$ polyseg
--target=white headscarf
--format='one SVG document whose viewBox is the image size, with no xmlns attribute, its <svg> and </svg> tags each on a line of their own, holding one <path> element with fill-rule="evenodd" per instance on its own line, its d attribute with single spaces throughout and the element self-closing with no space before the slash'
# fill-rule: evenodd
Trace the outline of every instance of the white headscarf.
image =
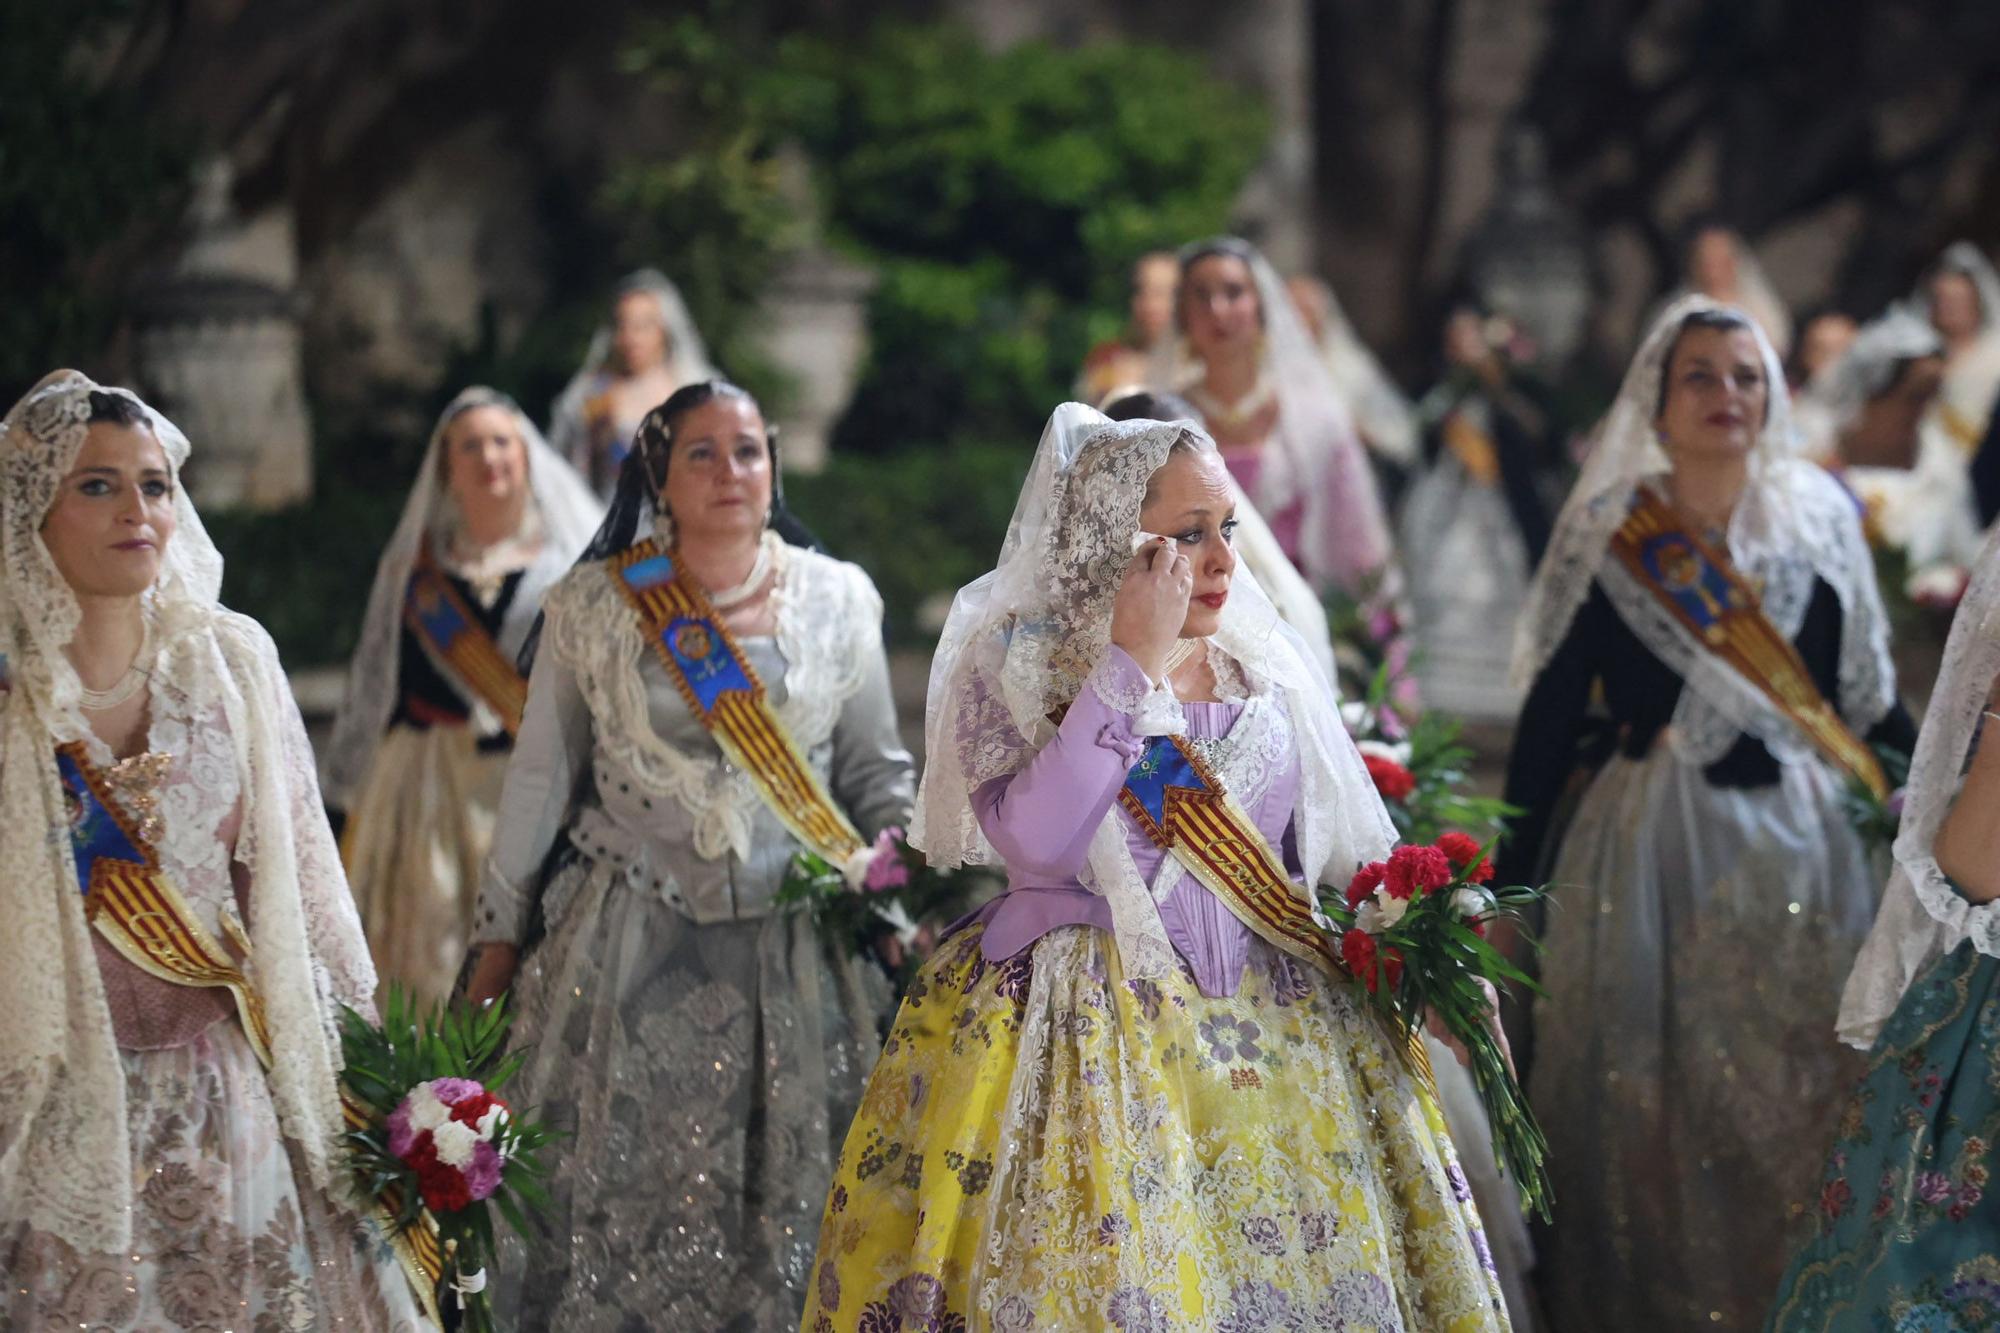
<svg viewBox="0 0 2000 1333">
<path fill-rule="evenodd" d="M 1688 318 L 1701 313 L 1734 315 L 1756 337 L 1767 382 L 1767 415 L 1749 457 L 1749 480 L 1731 515 L 1727 537 L 1736 568 L 1763 587 L 1763 612 L 1788 639 L 1799 631 L 1817 575 L 1833 588 L 1843 609 L 1839 698 L 1832 701 L 1852 727 L 1865 732 L 1893 705 L 1894 678 L 1885 619 L 1854 501 L 1826 471 L 1798 456 L 1781 362 L 1762 329 L 1743 312 L 1699 296 L 1686 296 L 1660 314 L 1635 358 L 1556 524 L 1517 625 L 1512 683 L 1527 689 L 1559 647 L 1595 581 L 1643 644 L 1686 682 L 1668 736 L 1680 757 L 1701 766 L 1717 761 L 1744 734 L 1758 738 L 1781 760 L 1812 752 L 1809 744 L 1763 693 L 1701 645 L 1609 551 L 1639 486 L 1666 478 L 1673 468 L 1654 427 L 1667 360 Z"/>
<path fill-rule="evenodd" d="M 1048 714 L 1070 703 L 1108 649 L 1112 601 L 1131 556 L 1147 483 L 1178 443 L 1211 454 L 1214 443 L 1187 423 L 1113 422 L 1089 407 L 1068 403 L 1057 410 L 1046 427 L 995 568 L 957 593 L 932 666 L 926 717 L 927 761 L 910 838 L 935 866 L 998 862 L 973 813 L 971 795 L 982 783 L 1019 771 L 1054 733 Z M 1302 774 L 1294 813 L 1299 854 L 1309 885 L 1386 854 L 1394 829 L 1341 722 L 1332 687 L 1294 631 L 1281 621 L 1253 577 L 1239 566 L 1212 645 L 1241 666 L 1254 707 L 1281 707 L 1291 724 Z M 1108 899 L 1125 966 L 1144 976 L 1175 965 L 1155 903 L 1180 882 L 1172 868 L 1151 888 L 1140 878 L 1113 809 L 1092 841 L 1084 883 Z M 1158 690 L 1140 711 L 1160 732 L 1175 729 L 1179 706 Z"/>
<path fill-rule="evenodd" d="M 398 701 L 404 606 L 411 574 L 427 543 L 441 564 L 449 558 L 443 539 L 457 509 L 444 483 L 444 439 L 452 422 L 465 412 L 483 406 L 507 410 L 527 450 L 527 478 L 532 497 L 522 516 L 522 536 L 539 536 L 540 549 L 522 576 L 497 645 L 510 659 L 521 649 L 546 588 L 564 574 L 602 521 L 603 508 L 580 475 L 543 440 L 539 432 L 509 397 L 478 385 L 460 392 L 438 417 L 402 515 L 378 564 L 344 700 L 327 754 L 327 799 L 336 808 L 346 808 L 367 776 L 372 757 Z M 474 690 L 459 686 L 486 734 L 495 733 L 501 724 L 487 715 Z M 446 663 L 432 662 L 450 681 L 459 684 Z"/>
<path fill-rule="evenodd" d="M 1274 267 L 1250 244 L 1234 237 L 1187 246 L 1181 252 L 1183 272 L 1194 257 L 1214 252 L 1236 256 L 1249 267 L 1257 292 L 1265 335 L 1261 370 L 1272 382 L 1278 405 L 1277 435 L 1263 451 L 1254 503 L 1267 518 L 1274 518 L 1294 502 L 1303 499 L 1299 563 L 1311 583 L 1353 591 L 1366 577 L 1386 571 L 1394 554 L 1389 529 L 1375 480 L 1346 404 Z M 1157 385 L 1185 395 L 1202 378 L 1202 367 L 1183 337 L 1167 339 L 1156 356 L 1152 378 Z"/>
<path fill-rule="evenodd" d="M 82 684 L 63 651 L 80 623 L 80 607 L 40 538 L 41 525 L 86 436 L 93 390 L 138 399 L 60 370 L 38 382 L 0 424 L 0 638 L 12 686 L 0 699 L 0 891 L 7 928 L 0 931 L 0 1218 L 52 1233 L 85 1253 L 123 1252 L 130 1246 L 134 1183 L 122 1064 L 74 865 L 54 749 L 88 732 L 78 706 Z M 222 563 L 178 479 L 189 449 L 182 432 L 148 407 L 145 416 L 174 473 L 176 525 L 159 578 L 143 598 L 157 656 L 150 666 L 153 691 L 171 690 L 197 709 L 220 707 L 236 745 L 245 819 L 235 858 L 251 869 L 247 924 L 275 1058 L 268 1082 L 286 1134 L 295 1142 L 314 1187 L 336 1184 L 331 1167 L 342 1125 L 337 1088 L 336 1002 L 368 1006 L 376 978 L 319 800 L 309 744 L 268 635 L 217 604 Z"/>
<path fill-rule="evenodd" d="M 1893 850 L 1895 864 L 1873 929 L 1858 955 L 1844 992 L 1836 1029 L 1841 1040 L 1862 1049 L 1869 1048 L 1915 978 L 1936 959 L 1969 939 L 1980 952 L 2000 957 L 2000 901 L 1975 906 L 1949 885 L 1933 853 L 1937 836 L 1959 792 L 1989 692 L 2000 669 L 2000 529 L 1987 536 L 1974 565 L 1972 579 L 1956 612 L 1940 672 L 1912 759 L 1899 832 Z M 2000 733 L 1988 733 L 1982 743 L 2000 745 Z"/>
<path fill-rule="evenodd" d="M 681 386 L 717 376 L 705 343 L 677 287 L 662 272 L 648 267 L 626 276 L 613 290 L 612 305 L 635 292 L 652 295 L 660 312 L 661 327 L 666 336 L 668 356 L 676 383 Z M 614 327 L 608 319 L 594 334 L 584 361 L 553 404 L 549 443 L 563 458 L 576 463 L 585 444 L 584 407 L 598 391 L 597 378 L 608 369 L 613 352 Z"/>
</svg>

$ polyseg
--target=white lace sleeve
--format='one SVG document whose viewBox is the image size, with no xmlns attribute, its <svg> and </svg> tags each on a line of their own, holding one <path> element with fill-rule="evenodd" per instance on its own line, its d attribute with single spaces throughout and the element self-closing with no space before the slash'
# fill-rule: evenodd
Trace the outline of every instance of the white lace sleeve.
<svg viewBox="0 0 2000 1333">
<path fill-rule="evenodd" d="M 229 616 L 237 638 L 253 657 L 271 704 L 276 746 L 276 773 L 292 832 L 298 889 L 308 944 L 321 998 L 367 1011 L 372 1007 L 377 977 L 339 853 L 323 807 L 313 751 L 298 707 L 268 633 L 248 618 Z M 260 821 L 247 819 L 238 857 L 252 873 L 252 904 L 259 861 L 256 843 Z"/>
</svg>

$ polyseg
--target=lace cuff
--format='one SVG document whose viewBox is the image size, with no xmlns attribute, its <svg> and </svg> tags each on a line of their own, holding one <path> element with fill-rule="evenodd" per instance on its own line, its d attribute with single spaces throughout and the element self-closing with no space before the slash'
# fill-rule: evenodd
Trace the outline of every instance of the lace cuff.
<svg viewBox="0 0 2000 1333">
<path fill-rule="evenodd" d="M 1106 707 L 1129 719 L 1131 733 L 1136 736 L 1180 735 L 1186 733 L 1187 725 L 1179 702 L 1165 682 L 1155 685 L 1130 655 L 1113 644 L 1088 679 L 1089 687 Z"/>
<path fill-rule="evenodd" d="M 2000 956 L 2000 898 L 1979 904 L 1966 896 L 1962 888 L 1930 858 L 1917 862 L 1906 862 L 1903 867 L 1920 902 L 1935 921 L 1972 942 L 1977 951 L 1990 956 Z"/>
</svg>

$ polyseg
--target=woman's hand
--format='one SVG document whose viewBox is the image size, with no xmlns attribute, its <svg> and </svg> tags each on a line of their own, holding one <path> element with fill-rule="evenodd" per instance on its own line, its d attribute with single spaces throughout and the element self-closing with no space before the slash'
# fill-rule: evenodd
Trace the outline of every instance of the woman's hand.
<svg viewBox="0 0 2000 1333">
<path fill-rule="evenodd" d="M 503 995 L 511 986 L 518 966 L 518 948 L 511 943 L 489 942 L 478 946 L 470 978 L 466 987 L 466 997 L 476 1011 Z"/>
<path fill-rule="evenodd" d="M 1158 683 L 1164 674 L 1166 662 L 1186 621 L 1193 580 L 1191 561 L 1172 542 L 1158 538 L 1139 549 L 1128 566 L 1114 599 L 1110 641 L 1130 655 L 1151 680 Z"/>
<path fill-rule="evenodd" d="M 1510 1075 L 1516 1074 L 1511 1048 L 1498 1013 L 1498 993 L 1493 984 L 1481 978 L 1479 985 L 1486 995 L 1487 1007 L 1483 1025 L 1494 1038 L 1506 1063 Z M 1431 1036 L 1451 1050 L 1461 1066 L 1470 1068 L 1471 1063 L 1470 1053 L 1462 1042 L 1447 1029 L 1434 1010 L 1426 1010 L 1426 1027 Z"/>
</svg>

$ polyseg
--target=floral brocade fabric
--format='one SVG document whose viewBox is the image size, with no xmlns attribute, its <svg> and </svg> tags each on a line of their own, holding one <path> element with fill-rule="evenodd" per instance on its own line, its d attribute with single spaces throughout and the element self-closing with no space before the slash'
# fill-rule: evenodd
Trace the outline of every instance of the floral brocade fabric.
<svg viewBox="0 0 2000 1333">
<path fill-rule="evenodd" d="M 1871 1054 L 1869 1067 L 1844 1109 L 1817 1201 L 1820 1233 L 1793 1262 L 1768 1326 L 1772 1333 L 1981 1333 L 2000 1329 L 2000 1201 L 1990 1182 L 2000 1135 L 2000 961 L 1966 943 L 1934 964 L 1907 992 Z"/>
<path fill-rule="evenodd" d="M 1184 971 L 1158 982 L 1126 979 L 1106 934 L 1088 927 L 1063 927 L 1001 964 L 984 958 L 979 927 L 950 939 L 920 975 L 904 1002 L 840 1158 L 824 1218 L 803 1333 L 956 1333 L 1097 1328 L 1130 1333 L 1273 1330 L 1460 1333 L 1508 1327 L 1477 1213 L 1437 1112 L 1376 1023 L 1325 977 L 1257 942 L 1236 994 L 1206 999 Z"/>
</svg>

